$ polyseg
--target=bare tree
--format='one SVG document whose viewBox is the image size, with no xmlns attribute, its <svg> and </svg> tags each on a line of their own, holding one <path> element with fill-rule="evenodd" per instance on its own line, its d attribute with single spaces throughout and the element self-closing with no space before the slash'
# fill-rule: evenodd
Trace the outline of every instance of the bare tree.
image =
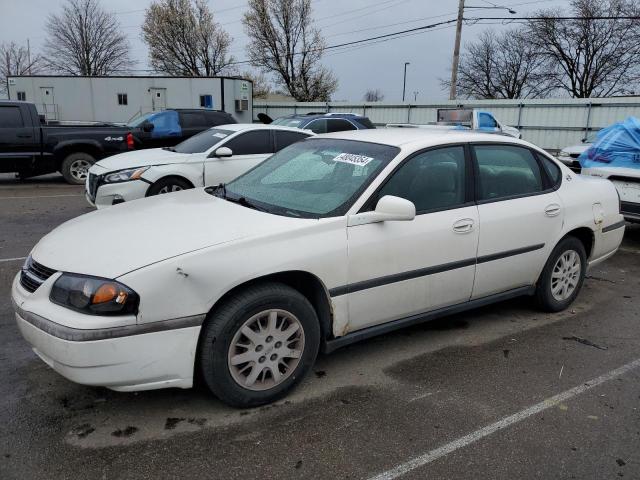
<svg viewBox="0 0 640 480">
<path fill-rule="evenodd" d="M 600 16 L 615 17 L 640 15 L 640 4 L 635 0 L 572 0 L 571 5 L 572 15 L 581 18 L 570 20 L 557 19 L 564 13 L 559 10 L 550 10 L 538 12 L 536 20 L 529 22 L 530 38 L 534 46 L 543 56 L 546 61 L 546 68 L 556 87 L 566 92 L 573 97 L 602 97 L 631 93 L 638 88 L 640 80 L 640 22 L 636 19 L 592 19 Z"/>
<path fill-rule="evenodd" d="M 6 93 L 8 90 L 8 81 L 7 77 L 15 75 L 27 75 L 43 73 L 44 65 L 42 57 L 36 54 L 29 56 L 27 48 L 19 45 L 14 42 L 6 43 L 0 44 L 0 77 L 2 80 L 0 83 L 0 93 Z"/>
<path fill-rule="evenodd" d="M 248 70 L 246 70 L 241 73 L 241 77 L 251 80 L 253 85 L 252 92 L 253 90 L 253 98 L 261 99 L 265 99 L 272 91 L 270 83 L 264 73 L 260 72 L 256 73 Z"/>
<path fill-rule="evenodd" d="M 205 0 L 167 0 L 161 0 L 156 3 L 152 3 L 147 10 L 142 28 L 142 37 L 149 48 L 149 61 L 154 70 L 174 76 L 215 76 L 226 70 L 233 61 L 233 57 L 229 56 L 228 52 L 232 39 L 228 33 L 216 22 Z"/>
<path fill-rule="evenodd" d="M 547 76 L 542 69 L 545 60 L 532 45 L 525 30 L 516 28 L 498 35 L 491 31 L 484 31 L 477 41 L 467 45 L 461 57 L 458 74 L 457 89 L 460 95 L 469 98 L 491 99 L 502 98 L 529 98 L 545 96 L 552 88 Z M 443 87 L 449 89 L 450 81 L 442 81 Z"/>
<path fill-rule="evenodd" d="M 242 20 L 250 40 L 247 46 L 247 51 L 251 64 L 266 73 L 273 73 L 277 78 L 277 83 L 298 101 L 327 101 L 337 88 L 337 81 L 331 72 L 320 64 L 325 47 L 325 42 L 318 29 L 313 24 L 311 16 L 311 0 L 248 0 L 248 10 Z"/>
<path fill-rule="evenodd" d="M 366 102 L 379 102 L 383 100 L 385 96 L 380 89 L 368 89 L 364 95 L 362 99 Z"/>
<path fill-rule="evenodd" d="M 113 73 L 125 71 L 133 65 L 129 55 L 129 46 L 126 36 L 120 31 L 120 26 L 113 13 L 109 13 L 102 8 L 98 0 L 67 0 L 60 14 L 49 15 L 45 28 L 47 33 L 45 48 L 45 57 L 51 69 L 64 74 L 94 76 L 108 75 Z"/>
</svg>

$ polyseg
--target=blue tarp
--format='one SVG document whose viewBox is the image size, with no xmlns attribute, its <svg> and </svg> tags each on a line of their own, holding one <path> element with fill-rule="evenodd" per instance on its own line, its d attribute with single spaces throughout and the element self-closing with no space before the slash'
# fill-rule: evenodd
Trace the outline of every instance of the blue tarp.
<svg viewBox="0 0 640 480">
<path fill-rule="evenodd" d="M 181 128 L 179 121 L 178 112 L 169 110 L 151 114 L 146 118 L 155 126 L 151 134 L 152 138 L 160 138 L 170 136 L 181 136 Z"/>
<path fill-rule="evenodd" d="M 582 168 L 613 167 L 619 167 L 640 169 L 640 119 L 633 117 L 629 117 L 625 121 L 614 124 L 598 132 L 597 138 L 590 148 L 580 155 L 579 160 Z"/>
</svg>

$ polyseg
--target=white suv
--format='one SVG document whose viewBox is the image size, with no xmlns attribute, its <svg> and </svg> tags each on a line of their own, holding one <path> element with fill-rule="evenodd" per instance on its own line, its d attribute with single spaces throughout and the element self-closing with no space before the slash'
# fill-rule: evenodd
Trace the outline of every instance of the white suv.
<svg viewBox="0 0 640 480">
<path fill-rule="evenodd" d="M 11 287 L 18 327 L 39 356 L 52 368 L 73 381 L 125 391 L 191 386 L 197 370 L 209 387 L 225 403 L 243 407 L 259 405 L 282 397 L 307 374 L 320 350 L 328 352 L 346 344 L 437 317 L 518 296 L 533 295 L 541 308 L 556 312 L 569 306 L 579 293 L 587 268 L 615 254 L 625 232 L 616 192 L 611 182 L 578 176 L 536 146 L 511 137 L 453 131 L 429 133 L 419 129 L 383 129 L 327 134 L 290 145 L 229 184 L 140 200 L 128 206 L 92 212 L 61 225 L 38 243 Z M 78 242 L 92 248 L 77 249 Z"/>
</svg>

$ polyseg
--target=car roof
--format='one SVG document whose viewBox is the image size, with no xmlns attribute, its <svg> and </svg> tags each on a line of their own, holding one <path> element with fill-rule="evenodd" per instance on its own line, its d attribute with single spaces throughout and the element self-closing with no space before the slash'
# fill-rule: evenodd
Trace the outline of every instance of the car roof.
<svg viewBox="0 0 640 480">
<path fill-rule="evenodd" d="M 359 114 L 352 113 L 328 112 L 330 113 L 312 112 L 311 113 L 299 114 L 294 114 L 286 116 L 280 117 L 279 118 L 301 119 L 312 120 L 320 118 L 331 118 L 350 119 L 354 119 L 356 120 L 366 118 L 368 118 L 364 116 Z"/>
<path fill-rule="evenodd" d="M 313 132 L 294 127 L 289 127 L 276 125 L 257 123 L 237 123 L 233 124 L 228 124 L 218 125 L 211 128 L 220 129 L 232 131 L 236 132 L 240 131 L 259 130 L 276 130 L 289 131 L 311 135 L 313 134 Z"/>
<path fill-rule="evenodd" d="M 169 108 L 165 110 L 167 111 L 188 112 L 207 112 L 223 114 L 231 116 L 232 115 L 223 110 L 218 110 L 202 108 Z"/>
<path fill-rule="evenodd" d="M 317 135 L 317 138 L 330 138 L 361 141 L 382 144 L 404 148 L 420 148 L 451 143 L 484 142 L 509 143 L 527 145 L 532 145 L 527 142 L 509 136 L 460 130 L 450 130 L 407 128 L 381 128 L 379 129 L 353 130 Z"/>
</svg>

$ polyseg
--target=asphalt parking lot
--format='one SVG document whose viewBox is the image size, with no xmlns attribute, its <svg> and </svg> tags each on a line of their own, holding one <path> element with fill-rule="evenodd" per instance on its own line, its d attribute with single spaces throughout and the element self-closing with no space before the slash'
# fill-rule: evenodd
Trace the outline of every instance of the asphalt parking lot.
<svg viewBox="0 0 640 480">
<path fill-rule="evenodd" d="M 66 185 L 59 176 L 50 176 L 19 183 L 8 174 L 0 178 L 0 479 L 48 478 L 337 478 L 513 479 L 518 478 L 640 478 L 640 230 L 640 226 L 628 227 L 622 248 L 611 260 L 590 272 L 577 302 L 565 313 L 549 315 L 534 310 L 527 299 L 514 300 L 362 342 L 320 358 L 313 372 L 291 396 L 272 406 L 240 411 L 224 406 L 202 388 L 125 393 L 75 385 L 54 372 L 35 356 L 21 337 L 15 325 L 10 300 L 10 283 L 25 257 L 41 236 L 65 221 L 93 210 L 84 200 L 81 188 Z M 76 245 L 80 251 L 92 245 Z"/>
</svg>

